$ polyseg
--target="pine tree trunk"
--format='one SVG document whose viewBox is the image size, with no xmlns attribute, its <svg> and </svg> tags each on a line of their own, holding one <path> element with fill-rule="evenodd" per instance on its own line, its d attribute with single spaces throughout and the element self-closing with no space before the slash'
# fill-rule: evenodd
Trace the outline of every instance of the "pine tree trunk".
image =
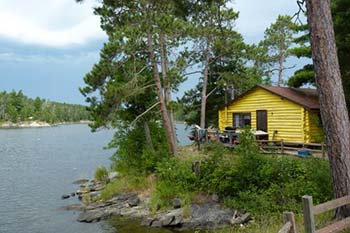
<svg viewBox="0 0 350 233">
<path fill-rule="evenodd" d="M 283 70 L 284 56 L 282 55 L 279 59 L 278 75 L 278 86 L 281 86 L 283 83 Z"/>
<path fill-rule="evenodd" d="M 314 64 L 316 76 L 316 83 L 320 98 L 320 104 L 323 127 L 326 137 L 326 141 L 328 148 L 328 155 L 331 169 L 335 199 L 350 194 L 350 130 L 349 119 L 346 106 L 339 67 L 334 35 L 333 24 L 331 16 L 330 0 L 306 0 L 308 24 L 311 35 L 312 56 Z M 337 217 L 350 216 L 350 208 L 343 207 L 337 210 Z"/>
<path fill-rule="evenodd" d="M 171 82 L 167 74 L 168 74 L 168 62 L 167 55 L 166 40 L 166 36 L 164 32 L 160 32 L 160 53 L 161 59 L 162 75 L 164 86 L 165 103 L 166 103 L 167 107 L 168 105 L 172 99 L 171 96 Z M 173 112 L 172 110 L 168 110 L 168 114 L 172 130 L 172 132 L 175 138 L 176 140 L 176 132 L 174 125 Z M 174 141 L 177 145 L 177 140 Z"/>
<path fill-rule="evenodd" d="M 163 93 L 161 82 L 159 74 L 158 67 L 155 57 L 155 53 L 154 48 L 152 34 L 149 30 L 147 33 L 147 38 L 148 50 L 150 58 L 150 61 L 152 65 L 153 69 L 153 74 L 156 87 L 160 105 L 163 124 L 164 130 L 165 128 L 167 140 L 169 144 L 171 152 L 174 156 L 177 152 L 177 149 L 176 142 L 172 129 L 171 123 L 169 119 L 168 113 L 164 98 Z"/>
<path fill-rule="evenodd" d="M 201 128 L 205 128 L 206 116 L 206 111 L 207 93 L 208 78 L 209 72 L 209 54 L 208 49 L 207 49 L 204 55 L 205 62 L 204 63 L 203 82 L 202 92 L 201 97 L 201 111 L 200 126 Z"/>
</svg>

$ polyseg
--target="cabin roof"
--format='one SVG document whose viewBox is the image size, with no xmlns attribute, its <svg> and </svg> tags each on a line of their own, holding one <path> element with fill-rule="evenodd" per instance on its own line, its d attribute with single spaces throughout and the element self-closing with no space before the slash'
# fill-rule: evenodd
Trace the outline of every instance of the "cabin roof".
<svg viewBox="0 0 350 233">
<path fill-rule="evenodd" d="M 283 87 L 271 86 L 261 85 L 257 85 L 241 95 L 224 106 L 227 106 L 232 104 L 236 101 L 242 98 L 253 91 L 259 88 L 263 89 L 273 94 L 277 95 L 290 101 L 300 105 L 311 110 L 317 110 L 321 107 L 319 107 L 319 102 L 318 93 L 316 89 L 306 88 L 297 88 Z"/>
</svg>

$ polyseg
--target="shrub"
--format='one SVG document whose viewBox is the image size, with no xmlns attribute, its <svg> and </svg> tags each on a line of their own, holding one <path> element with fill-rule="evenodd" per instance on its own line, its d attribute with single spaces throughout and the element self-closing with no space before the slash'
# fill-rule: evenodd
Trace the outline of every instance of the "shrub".
<svg viewBox="0 0 350 233">
<path fill-rule="evenodd" d="M 108 171 L 104 166 L 100 166 L 100 168 L 99 166 L 95 172 L 95 176 L 94 174 L 95 179 L 105 184 L 107 184 L 109 182 L 108 175 Z"/>
<path fill-rule="evenodd" d="M 120 127 L 114 136 L 113 140 L 109 144 L 109 148 L 117 148 L 116 153 L 112 157 L 113 165 L 113 169 L 124 175 L 132 175 L 136 176 L 143 175 L 147 175 L 155 171 L 156 167 L 156 164 L 164 159 L 169 157 L 169 148 L 164 135 L 164 131 L 157 123 L 150 123 L 150 126 L 153 148 L 146 143 L 144 128 L 142 127 L 136 127 L 132 130 Z"/>
</svg>

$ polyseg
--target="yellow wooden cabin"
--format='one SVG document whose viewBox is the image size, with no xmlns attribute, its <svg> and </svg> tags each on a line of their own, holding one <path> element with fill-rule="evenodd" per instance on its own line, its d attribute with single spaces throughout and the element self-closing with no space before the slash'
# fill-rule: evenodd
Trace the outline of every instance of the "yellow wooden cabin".
<svg viewBox="0 0 350 233">
<path fill-rule="evenodd" d="M 319 111 L 319 103 L 317 91 L 314 89 L 281 87 L 257 85 L 225 106 L 219 109 L 219 127 L 222 131 L 227 127 L 241 128 L 247 125 L 254 130 L 260 130 L 268 133 L 268 140 L 283 140 L 287 142 L 309 143 L 314 142 L 323 142 L 323 136 Z"/>
</svg>

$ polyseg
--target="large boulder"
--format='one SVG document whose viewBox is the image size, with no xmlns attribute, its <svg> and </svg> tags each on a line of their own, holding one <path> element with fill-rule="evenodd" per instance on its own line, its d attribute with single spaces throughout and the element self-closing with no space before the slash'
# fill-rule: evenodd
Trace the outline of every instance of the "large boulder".
<svg viewBox="0 0 350 233">
<path fill-rule="evenodd" d="M 222 209 L 219 204 L 205 203 L 206 204 L 198 205 L 196 204 L 191 206 L 192 212 L 191 217 L 185 221 L 184 220 L 183 226 L 187 228 L 212 229 L 219 227 L 226 226 L 224 225 L 229 225 L 233 215 L 234 211 L 230 209 L 226 208 L 227 209 Z"/>
</svg>

